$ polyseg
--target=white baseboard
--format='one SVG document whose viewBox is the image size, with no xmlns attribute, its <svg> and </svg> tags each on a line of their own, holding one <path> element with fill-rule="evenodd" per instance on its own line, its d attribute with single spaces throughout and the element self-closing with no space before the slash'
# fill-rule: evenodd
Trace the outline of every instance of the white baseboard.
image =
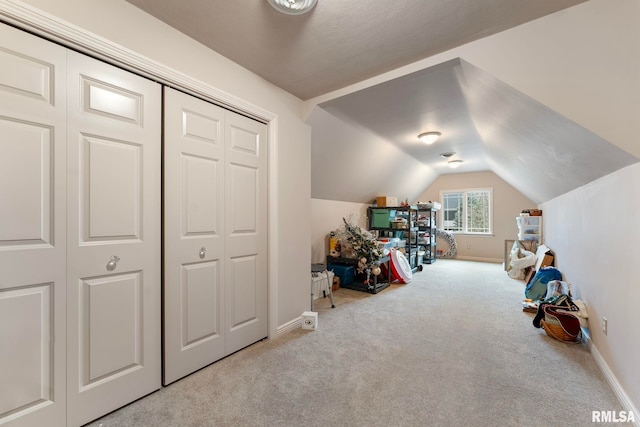
<svg viewBox="0 0 640 427">
<path fill-rule="evenodd" d="M 462 260 L 477 261 L 482 262 L 499 263 L 503 263 L 505 259 L 499 258 L 487 258 L 483 257 L 463 256 L 458 255 L 452 259 Z"/>
<path fill-rule="evenodd" d="M 640 427 L 640 413 L 622 387 L 595 345 L 593 343 L 587 334 L 584 338 L 584 344 L 586 345 L 600 370 L 611 387 L 614 393 L 624 408 L 628 412 L 633 412 L 635 421 L 633 424 L 636 427 Z"/>
<path fill-rule="evenodd" d="M 275 338 L 279 337 L 293 330 L 302 328 L 302 317 L 300 316 L 290 321 L 285 324 L 278 327 L 277 329 Z"/>
</svg>

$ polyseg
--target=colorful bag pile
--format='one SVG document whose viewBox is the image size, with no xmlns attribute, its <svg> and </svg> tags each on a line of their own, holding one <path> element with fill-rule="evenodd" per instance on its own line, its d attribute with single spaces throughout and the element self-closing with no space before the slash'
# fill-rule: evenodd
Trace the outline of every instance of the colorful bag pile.
<svg viewBox="0 0 640 427">
<path fill-rule="evenodd" d="M 565 294 L 559 294 L 540 303 L 536 314 L 533 320 L 534 327 L 539 328 L 543 328 L 548 335 L 560 341 L 571 343 L 578 343 L 582 341 L 581 320 L 577 314 L 584 310 L 578 304 L 574 303 L 569 295 Z"/>
</svg>

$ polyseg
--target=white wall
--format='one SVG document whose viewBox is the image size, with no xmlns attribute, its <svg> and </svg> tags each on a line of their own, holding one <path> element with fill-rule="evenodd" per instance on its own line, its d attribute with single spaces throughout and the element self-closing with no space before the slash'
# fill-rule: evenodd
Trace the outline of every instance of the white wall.
<svg viewBox="0 0 640 427">
<path fill-rule="evenodd" d="M 493 188 L 493 235 L 489 236 L 467 235 L 456 235 L 458 259 L 467 259 L 500 262 L 504 259 L 504 241 L 517 239 L 517 231 L 516 216 L 524 209 L 537 208 L 534 203 L 502 179 L 492 172 L 479 172 L 475 173 L 462 173 L 442 175 L 432 183 L 417 200 L 422 201 L 440 201 L 440 190 L 455 190 L 473 188 Z M 437 224 L 441 224 L 440 210 Z M 446 251 L 448 247 L 441 248 Z"/>
<path fill-rule="evenodd" d="M 545 219 L 546 244 L 555 250 L 557 266 L 587 306 L 589 317 L 589 328 L 593 343 L 635 406 L 640 409 L 640 369 L 638 365 L 640 358 L 640 310 L 638 306 L 640 299 L 640 279 L 634 265 L 640 260 L 640 225 L 637 218 L 640 207 L 640 165 L 636 164 L 614 173 L 541 205 Z M 600 326 L 602 316 L 608 318 L 608 334 L 604 335 Z"/>
<path fill-rule="evenodd" d="M 385 195 L 396 197 L 400 200 L 411 199 L 437 177 L 437 173 L 430 167 L 418 161 L 396 146 L 390 143 L 370 130 L 344 120 L 331 114 L 320 108 L 316 108 L 310 115 L 307 120 L 314 130 L 312 134 L 312 197 L 319 199 L 345 200 L 364 203 L 369 203 L 378 196 Z M 326 141 L 331 141 L 330 146 L 322 143 Z M 402 193 L 395 194 L 398 189 L 402 189 Z M 419 182 L 423 185 L 412 185 Z"/>
<path fill-rule="evenodd" d="M 461 235 L 457 237 L 458 251 L 458 258 L 465 259 L 482 260 L 492 262 L 502 262 L 504 255 L 504 239 L 513 240 L 517 238 L 517 227 L 515 218 L 522 210 L 537 207 L 534 203 L 492 172 L 470 173 L 442 175 L 414 201 L 439 201 L 439 190 L 446 190 L 487 187 L 492 187 L 494 192 L 494 234 L 490 236 L 483 236 Z M 312 262 L 324 262 L 328 245 L 328 234 L 342 225 L 342 217 L 349 219 L 367 230 L 367 209 L 370 204 L 364 204 L 318 199 L 311 199 L 311 228 Z"/>
<path fill-rule="evenodd" d="M 270 313 L 270 332 L 296 319 L 309 308 L 308 291 L 309 274 L 310 255 L 309 222 L 310 176 L 310 129 L 301 119 L 302 101 L 278 88 L 122 0 L 97 1 L 75 0 L 26 0 L 28 4 L 77 26 L 103 37 L 106 41 L 115 43 L 131 50 L 133 55 L 141 55 L 200 81 L 219 91 L 229 94 L 245 103 L 252 104 L 277 116 L 277 157 L 269 161 L 278 165 L 277 178 L 277 190 L 278 236 L 269 236 L 276 239 L 277 253 L 270 253 L 270 258 L 276 257 L 278 261 L 278 280 L 275 290 L 277 302 L 276 313 Z"/>
<path fill-rule="evenodd" d="M 419 70 L 459 57 L 492 75 L 635 156 L 640 158 L 640 119 L 640 10 L 640 0 L 591 0 L 576 6 L 446 52 L 305 102 L 305 115 L 319 103 Z M 598 323 L 601 315 L 608 316 L 611 330 L 606 338 L 594 330 L 594 345 L 635 407 L 640 407 L 640 380 L 637 362 L 640 358 L 638 320 L 638 279 L 634 277 L 633 263 L 639 259 L 637 246 L 639 227 L 636 220 L 640 185 L 638 164 L 612 174 L 584 187 L 542 204 L 546 242 L 554 249 L 560 268 L 570 282 L 575 283 Z"/>
<path fill-rule="evenodd" d="M 367 208 L 371 205 L 365 204 L 318 199 L 311 199 L 311 232 L 312 254 L 312 262 L 317 263 L 325 263 L 328 249 L 328 237 L 329 233 L 341 227 L 345 218 L 353 224 L 358 225 L 367 230 Z"/>
</svg>

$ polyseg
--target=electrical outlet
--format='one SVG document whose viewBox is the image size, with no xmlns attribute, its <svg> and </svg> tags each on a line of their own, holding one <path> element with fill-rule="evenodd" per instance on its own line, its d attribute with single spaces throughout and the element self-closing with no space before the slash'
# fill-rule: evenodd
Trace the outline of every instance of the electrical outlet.
<svg viewBox="0 0 640 427">
<path fill-rule="evenodd" d="M 602 319 L 602 332 L 606 335 L 607 335 L 608 329 L 608 323 L 607 318 L 603 316 Z"/>
</svg>

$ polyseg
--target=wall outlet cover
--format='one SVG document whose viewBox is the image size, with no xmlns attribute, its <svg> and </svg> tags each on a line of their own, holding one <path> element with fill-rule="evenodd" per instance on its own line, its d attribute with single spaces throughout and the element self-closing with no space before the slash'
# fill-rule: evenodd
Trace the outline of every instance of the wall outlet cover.
<svg viewBox="0 0 640 427">
<path fill-rule="evenodd" d="M 302 314 L 302 329 L 314 330 L 317 329 L 318 319 L 318 312 L 313 312 L 307 311 Z"/>
</svg>

